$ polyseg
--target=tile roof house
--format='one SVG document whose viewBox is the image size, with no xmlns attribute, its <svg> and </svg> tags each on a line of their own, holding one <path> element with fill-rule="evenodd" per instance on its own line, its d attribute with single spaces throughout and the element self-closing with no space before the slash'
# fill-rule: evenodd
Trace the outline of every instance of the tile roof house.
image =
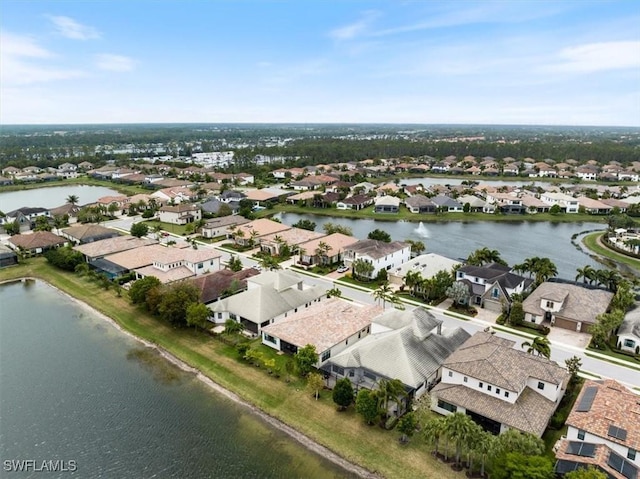
<svg viewBox="0 0 640 479">
<path fill-rule="evenodd" d="M 212 303 L 228 293 L 235 293 L 246 290 L 247 286 L 247 278 L 258 275 L 260 272 L 253 268 L 249 268 L 236 272 L 229 269 L 224 269 L 192 278 L 188 280 L 200 290 L 200 299 L 202 303 L 207 304 Z M 230 291 L 234 284 L 234 281 L 239 289 L 234 291 Z"/>
<path fill-rule="evenodd" d="M 342 210 L 352 209 L 356 210 L 360 210 L 374 203 L 374 198 L 364 194 L 357 194 L 346 198 L 336 203 L 336 208 Z"/>
<path fill-rule="evenodd" d="M 357 238 L 339 233 L 334 233 L 329 235 L 314 239 L 299 245 L 299 255 L 295 264 L 305 267 L 321 264 L 331 265 L 342 261 L 345 248 L 359 241 Z"/>
<path fill-rule="evenodd" d="M 369 278 L 375 278 L 379 271 L 383 269 L 390 270 L 398 267 L 410 259 L 410 245 L 406 243 L 395 241 L 388 243 L 377 240 L 365 239 L 357 242 L 346 247 L 343 260 L 346 267 L 351 268 L 357 260 L 363 260 L 371 263 L 374 267 Z"/>
<path fill-rule="evenodd" d="M 314 345 L 318 356 L 316 367 L 319 367 L 332 357 L 344 350 L 350 345 L 355 344 L 370 333 L 371 318 L 382 312 L 382 308 L 375 305 L 365 305 L 334 297 L 320 303 L 316 303 L 308 308 L 289 315 L 276 323 L 265 326 L 261 331 L 262 343 L 277 350 L 294 354 L 301 348 L 309 344 Z"/>
<path fill-rule="evenodd" d="M 48 218 L 51 216 L 49 211 L 45 208 L 37 207 L 23 207 L 6 213 L 4 216 L 0 216 L 0 225 L 16 222 L 20 225 L 22 231 L 31 229 L 37 218 L 43 216 Z"/>
<path fill-rule="evenodd" d="M 380 196 L 375 199 L 375 203 L 374 212 L 379 213 L 398 213 L 400 206 L 401 200 L 397 197 L 389 195 Z"/>
<path fill-rule="evenodd" d="M 549 323 L 549 325 L 580 332 L 588 332 L 590 326 L 594 324 L 598 315 L 606 312 L 613 297 L 613 293 L 596 287 L 578 283 L 544 282 L 535 289 L 523 302 L 523 308 L 525 315 L 525 322 L 537 324 Z"/>
<path fill-rule="evenodd" d="M 67 240 L 49 231 L 34 231 L 33 233 L 25 234 L 20 234 L 12 236 L 7 240 L 9 247 L 15 250 L 19 250 L 32 255 L 39 254 L 47 251 L 67 244 Z"/>
<path fill-rule="evenodd" d="M 175 206 L 162 206 L 159 210 L 159 220 L 162 222 L 180 225 L 184 225 L 199 221 L 202 217 L 201 209 L 199 205 L 182 203 Z"/>
<path fill-rule="evenodd" d="M 430 200 L 439 208 L 445 211 L 450 212 L 463 212 L 463 205 L 457 201 L 450 197 L 445 195 L 437 195 Z"/>
<path fill-rule="evenodd" d="M 444 415 L 456 412 L 464 412 L 485 429 L 498 435 L 508 429 L 515 429 L 541 437 L 565 392 L 569 376 L 568 372 L 551 360 L 513 348 L 515 342 L 484 332 L 477 332 L 448 357 L 442 366 L 441 381 L 431 392 L 431 409 Z"/>
<path fill-rule="evenodd" d="M 128 235 L 123 235 L 96 241 L 76 246 L 73 249 L 82 253 L 88 263 L 104 257 L 108 255 L 141 247 L 157 243 L 157 240 L 146 238 L 139 238 Z"/>
<path fill-rule="evenodd" d="M 16 253 L 5 245 L 0 243 L 0 268 L 18 264 L 18 258 Z"/>
<path fill-rule="evenodd" d="M 161 250 L 162 254 L 155 256 L 151 264 L 135 270 L 137 277 L 155 276 L 163 283 L 167 283 L 220 270 L 220 260 L 221 254 L 215 249 L 201 246 L 197 249 L 191 248 L 174 248 L 166 247 Z"/>
<path fill-rule="evenodd" d="M 332 356 L 323 368 L 336 379 L 347 377 L 356 386 L 374 390 L 381 379 L 399 379 L 404 385 L 410 397 L 417 398 L 426 392 L 439 379 L 439 370 L 444 361 L 462 344 L 469 338 L 469 334 L 461 328 L 443 330 L 441 321 L 423 307 L 402 311 L 395 309 L 389 310 L 373 319 L 372 334 L 338 354 Z"/>
<path fill-rule="evenodd" d="M 296 253 L 299 249 L 300 245 L 310 241 L 325 237 L 325 233 L 316 232 L 294 227 L 293 228 L 261 237 L 259 241 L 261 250 L 272 255 L 279 255 L 281 250 L 282 245 L 287 245 L 292 253 Z"/>
<path fill-rule="evenodd" d="M 627 312 L 624 319 L 617 332 L 617 345 L 619 349 L 640 355 L 640 304 L 636 303 L 635 308 Z"/>
<path fill-rule="evenodd" d="M 241 245 L 257 244 L 260 238 L 289 230 L 292 227 L 266 218 L 261 218 L 243 224 L 237 225 L 232 232 L 235 243 Z"/>
<path fill-rule="evenodd" d="M 451 273 L 455 267 L 462 264 L 461 262 L 444 256 L 433 253 L 427 253 L 413 258 L 407 262 L 402 264 L 398 267 L 388 271 L 390 283 L 399 285 L 403 284 L 405 275 L 411 271 L 420 273 L 422 279 L 430 279 L 435 276 L 438 272 L 443 270 Z"/>
<path fill-rule="evenodd" d="M 223 236 L 228 238 L 231 235 L 233 228 L 250 222 L 250 220 L 238 215 L 230 215 L 232 216 L 218 217 L 207 220 L 201 229 L 201 233 L 204 238 L 215 238 Z"/>
<path fill-rule="evenodd" d="M 562 474 L 591 465 L 603 472 L 610 478 L 619 479 L 635 479 L 640 477 L 640 405 L 638 395 L 614 380 L 587 380 L 566 421 L 567 429 L 566 438 L 561 439 L 554 447 L 557 461 L 555 467 L 556 473 Z"/>
<path fill-rule="evenodd" d="M 76 244 L 84 244 L 109 238 L 112 238 L 120 235 L 120 233 L 113 229 L 93 224 L 84 224 L 66 228 L 61 230 L 60 235 L 70 240 Z"/>
<path fill-rule="evenodd" d="M 406 199 L 405 198 L 404 203 L 408 210 L 412 213 L 435 213 L 438 207 L 427 197 L 423 195 L 419 194 L 414 194 Z"/>
<path fill-rule="evenodd" d="M 262 327 L 272 324 L 303 308 L 307 308 L 314 303 L 322 300 L 326 295 L 326 288 L 322 286 L 311 286 L 303 282 L 303 278 L 294 272 L 286 270 L 264 272 L 247 280 L 247 291 L 226 298 L 209 305 L 210 309 L 215 313 L 215 322 L 223 323 L 228 319 L 232 319 L 243 324 L 246 330 L 255 334 L 259 334 Z"/>
<path fill-rule="evenodd" d="M 515 293 L 519 294 L 528 291 L 534 280 L 512 273 L 510 267 L 496 263 L 491 263 L 483 266 L 467 265 L 463 266 L 456 271 L 456 280 L 466 284 L 470 292 L 469 303 L 496 312 L 502 312 L 504 306 L 510 305 L 512 301 L 511 296 Z"/>
</svg>

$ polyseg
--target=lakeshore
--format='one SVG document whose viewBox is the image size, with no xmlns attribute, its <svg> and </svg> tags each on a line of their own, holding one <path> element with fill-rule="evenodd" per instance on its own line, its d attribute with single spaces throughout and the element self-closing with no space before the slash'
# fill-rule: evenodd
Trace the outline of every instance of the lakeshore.
<svg viewBox="0 0 640 479">
<path fill-rule="evenodd" d="M 290 385 L 267 375 L 264 371 L 250 367 L 229 356 L 229 348 L 206 335 L 189 330 L 175 329 L 144 314 L 110 291 L 105 291 L 83 279 L 49 267 L 43 259 L 29 260 L 28 264 L 0 271 L 0 280 L 15 280 L 21 277 L 31 277 L 43 280 L 99 313 L 103 318 L 148 346 L 158 348 L 165 358 L 197 374 L 201 380 L 221 393 L 244 402 L 250 409 L 261 412 L 272 423 L 281 427 L 306 446 L 328 457 L 346 469 L 362 477 L 439 477 L 448 478 L 461 477 L 445 464 L 435 461 L 425 450 L 420 437 L 401 447 L 394 434 L 375 427 L 366 426 L 353 411 L 337 412 L 329 394 L 324 392 L 320 401 L 316 401 L 296 384 Z"/>
</svg>

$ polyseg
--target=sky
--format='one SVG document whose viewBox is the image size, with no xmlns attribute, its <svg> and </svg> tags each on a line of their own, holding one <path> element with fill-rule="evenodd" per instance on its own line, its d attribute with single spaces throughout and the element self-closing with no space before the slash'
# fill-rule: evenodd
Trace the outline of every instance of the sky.
<svg viewBox="0 0 640 479">
<path fill-rule="evenodd" d="M 47 1 L 3 0 L 0 5 L 0 124 L 174 123 L 380 123 L 640 126 L 640 0 L 509 1 L 297 0 L 51 0 Z"/>
</svg>

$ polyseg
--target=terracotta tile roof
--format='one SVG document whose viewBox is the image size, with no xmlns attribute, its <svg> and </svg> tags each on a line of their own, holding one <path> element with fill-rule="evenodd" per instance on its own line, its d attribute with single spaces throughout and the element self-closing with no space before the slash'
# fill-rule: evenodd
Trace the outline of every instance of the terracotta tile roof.
<svg viewBox="0 0 640 479">
<path fill-rule="evenodd" d="M 307 255 L 315 255 L 315 252 L 321 242 L 323 242 L 329 246 L 327 256 L 331 257 L 336 255 L 341 252 L 347 247 L 359 241 L 357 238 L 339 233 L 333 233 L 333 234 L 312 240 L 302 244 L 301 247 Z"/>
<path fill-rule="evenodd" d="M 623 474 L 611 468 L 608 464 L 609 457 L 612 451 L 604 444 L 591 444 L 594 448 L 592 456 L 577 455 L 572 450 L 571 444 L 577 442 L 566 439 L 562 439 L 556 446 L 557 447 L 556 458 L 559 462 L 556 466 L 556 471 L 562 473 L 571 471 L 576 469 L 579 464 L 596 466 L 606 472 L 609 476 L 615 479 L 627 479 Z"/>
<path fill-rule="evenodd" d="M 266 333 L 270 334 L 299 347 L 303 347 L 308 344 L 316 345 L 316 351 L 320 354 L 357 333 L 371 324 L 371 318 L 382 312 L 382 308 L 375 305 L 363 305 L 334 297 L 326 301 L 312 305 L 308 308 L 293 314 L 281 320 L 262 329 Z"/>
<path fill-rule="evenodd" d="M 236 272 L 226 269 L 212 273 L 199 276 L 190 280 L 201 292 L 200 298 L 202 302 L 206 304 L 216 300 L 221 296 L 222 292 L 229 288 L 231 284 L 234 280 L 238 281 L 241 285 L 241 289 L 246 289 L 246 278 L 260 274 L 255 268 L 249 268 Z"/>
<path fill-rule="evenodd" d="M 139 238 L 126 235 L 128 236 L 119 236 L 89 243 L 83 245 L 75 246 L 73 249 L 80 252 L 84 255 L 90 258 L 94 258 L 132 249 L 157 243 L 157 240 L 145 238 Z"/>
<path fill-rule="evenodd" d="M 287 230 L 267 235 L 261 238 L 261 242 L 269 243 L 270 242 L 276 243 L 276 237 L 283 241 L 289 245 L 298 245 L 312 240 L 321 238 L 326 236 L 326 234 L 318 232 L 306 230 L 299 228 L 293 227 Z"/>
<path fill-rule="evenodd" d="M 363 239 L 349 246 L 347 249 L 356 253 L 361 256 L 367 256 L 373 259 L 378 259 L 409 247 L 410 246 L 406 243 L 395 241 L 388 243 L 382 241 L 367 239 Z"/>
<path fill-rule="evenodd" d="M 152 266 L 148 266 L 134 270 L 142 276 L 153 276 L 157 278 L 164 284 L 188 278 L 195 275 L 188 268 L 183 266 L 164 271 Z"/>
<path fill-rule="evenodd" d="M 640 397 L 629 390 L 619 383 L 613 380 L 603 380 L 599 381 L 587 380 L 584 385 L 567 420 L 566 424 L 600 437 L 608 441 L 640 451 Z M 588 411 L 578 411 L 581 401 L 589 387 L 597 388 L 592 404 Z M 626 430 L 626 439 L 622 440 L 609 435 L 609 427 L 612 425 Z"/>
<path fill-rule="evenodd" d="M 258 237 L 260 237 L 275 233 L 282 232 L 291 228 L 290 226 L 265 218 L 261 218 L 239 226 L 237 227 L 236 231 L 242 231 L 245 233 L 244 240 L 249 239 L 252 231 L 256 232 Z"/>
</svg>

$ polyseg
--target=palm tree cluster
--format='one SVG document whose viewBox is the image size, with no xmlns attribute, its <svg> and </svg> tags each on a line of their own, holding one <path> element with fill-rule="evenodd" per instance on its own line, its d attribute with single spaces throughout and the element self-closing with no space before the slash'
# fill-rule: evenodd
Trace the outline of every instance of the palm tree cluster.
<svg viewBox="0 0 640 479">
<path fill-rule="evenodd" d="M 486 247 L 484 247 L 477 250 L 470 254 L 466 261 L 467 264 L 477 266 L 482 266 L 486 264 L 495 263 L 506 265 L 507 263 L 501 258 L 500 253 L 496 250 L 491 250 Z"/>
<path fill-rule="evenodd" d="M 575 281 L 583 280 L 583 283 L 591 285 L 598 285 L 606 287 L 610 291 L 616 292 L 619 284 L 622 280 L 620 274 L 613 270 L 607 269 L 594 269 L 591 265 L 586 265 L 582 268 L 577 268 L 577 273 L 575 279 Z"/>
<path fill-rule="evenodd" d="M 532 354 L 544 357 L 548 359 L 551 354 L 551 346 L 550 342 L 547 337 L 541 336 L 537 336 L 531 341 L 524 341 L 521 346 L 526 349 L 528 354 Z"/>
<path fill-rule="evenodd" d="M 535 278 L 535 284 L 539 285 L 551 278 L 555 277 L 558 273 L 556 265 L 547 257 L 532 257 L 524 260 L 524 262 L 513 267 L 513 270 L 520 273 L 528 273 L 530 278 Z"/>
<path fill-rule="evenodd" d="M 410 294 L 426 301 L 433 299 L 441 298 L 446 295 L 446 291 L 454 282 L 453 275 L 446 270 L 442 270 L 437 273 L 431 278 L 423 278 L 419 271 L 409 270 L 404 277 L 404 287 L 409 289 Z"/>
<path fill-rule="evenodd" d="M 400 309 L 403 309 L 400 299 L 393 289 L 387 280 L 376 289 L 372 293 L 375 300 L 381 302 L 383 309 L 386 307 L 386 303 L 390 303 L 394 305 Z"/>
</svg>

